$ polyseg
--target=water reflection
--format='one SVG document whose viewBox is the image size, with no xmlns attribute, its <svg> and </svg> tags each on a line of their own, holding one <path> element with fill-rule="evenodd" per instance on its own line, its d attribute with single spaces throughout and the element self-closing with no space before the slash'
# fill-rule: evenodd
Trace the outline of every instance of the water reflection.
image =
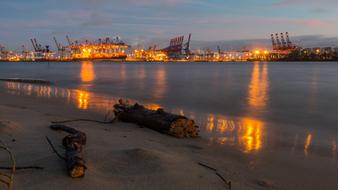
<svg viewBox="0 0 338 190">
<path fill-rule="evenodd" d="M 271 138 L 271 131 L 269 131 L 270 139 L 270 143 L 267 143 L 267 124 L 261 120 L 251 117 L 235 118 L 222 115 L 193 112 L 188 112 L 190 111 L 179 108 L 168 110 L 197 120 L 196 121 L 200 127 L 201 134 L 204 138 L 208 138 L 210 143 L 214 144 L 229 145 L 234 147 L 248 154 L 257 153 L 272 146 L 273 143 L 275 147 L 285 147 L 289 150 L 297 150 L 302 154 L 308 156 L 315 153 L 313 140 L 314 136 L 313 131 L 309 132 L 304 132 L 305 135 L 297 135 L 293 138 L 289 139 L 277 138 Z M 10 94 L 22 96 L 32 96 L 40 98 L 54 98 L 72 105 L 76 108 L 85 111 L 95 111 L 104 114 L 111 110 L 118 99 L 117 97 L 111 97 L 89 92 L 84 90 L 74 90 L 54 87 L 52 86 L 41 86 L 19 83 L 5 82 L 7 83 L 0 83 L 0 85 L 4 85 L 6 91 Z M 335 160 L 337 149 L 336 139 L 333 139 L 323 142 L 327 156 L 331 157 Z M 147 104 L 140 102 L 150 109 L 156 110 L 162 107 L 161 105 L 152 103 Z M 131 104 L 135 102 L 134 100 L 130 100 Z"/>
<path fill-rule="evenodd" d="M 155 78 L 155 83 L 154 90 L 153 94 L 154 98 L 159 99 L 163 98 L 164 94 L 166 93 L 167 83 L 167 73 L 166 69 L 164 65 L 159 65 L 157 71 L 156 69 Z"/>
<path fill-rule="evenodd" d="M 312 134 L 311 133 L 307 133 L 309 134 L 307 135 L 304 147 L 304 152 L 305 156 L 308 156 L 310 147 L 312 143 Z"/>
<path fill-rule="evenodd" d="M 127 77 L 127 73 L 126 66 L 125 64 L 121 64 L 120 73 L 119 72 L 120 76 L 120 79 L 119 77 L 120 81 L 124 82 L 125 80 L 126 82 Z"/>
<path fill-rule="evenodd" d="M 95 78 L 95 73 L 93 63 L 91 62 L 86 61 L 81 64 L 81 70 L 80 74 L 81 76 L 81 81 L 84 82 L 92 82 Z"/>
<path fill-rule="evenodd" d="M 269 85 L 268 72 L 268 64 L 264 63 L 265 64 L 259 63 L 254 63 L 253 68 L 251 79 L 249 86 L 249 90 L 248 101 L 249 106 L 255 109 L 259 108 L 263 108 L 266 107 L 268 99 L 269 99 L 268 94 Z"/>
<path fill-rule="evenodd" d="M 265 123 L 262 121 L 253 117 L 257 109 L 264 109 L 267 105 L 269 97 L 268 91 L 269 89 L 268 64 L 264 63 L 259 63 L 257 62 L 253 64 L 253 68 L 250 82 L 248 88 L 248 106 L 247 113 L 248 117 L 245 117 L 238 122 L 230 121 L 231 128 L 237 130 L 237 135 L 238 143 L 244 152 L 247 153 L 257 152 L 261 150 L 264 144 L 263 139 L 266 130 Z"/>
<path fill-rule="evenodd" d="M 140 89 L 140 90 L 144 90 L 146 77 L 146 71 L 143 64 L 138 67 L 140 67 L 138 73 L 136 74 L 136 78 L 137 77 Z"/>
<path fill-rule="evenodd" d="M 263 141 L 262 137 L 263 133 L 264 123 L 258 120 L 253 119 L 249 118 L 244 118 L 241 124 L 243 125 L 239 127 L 244 129 L 239 131 L 243 134 L 239 134 L 239 135 L 242 139 L 241 140 L 241 144 L 242 142 L 244 148 L 244 152 L 251 153 L 249 152 L 258 151 L 262 148 Z"/>
<path fill-rule="evenodd" d="M 332 150 L 331 148 L 332 152 L 332 157 L 335 161 L 336 157 L 337 149 L 337 144 L 335 140 L 332 140 Z"/>
<path fill-rule="evenodd" d="M 5 87 L 8 93 L 10 94 L 24 96 L 31 96 L 45 98 L 57 98 L 66 102 L 67 103 L 75 105 L 78 109 L 85 110 L 89 109 L 100 112 L 105 113 L 109 110 L 111 110 L 113 106 L 117 101 L 115 97 L 109 98 L 105 97 L 96 95 L 90 92 L 82 90 L 77 90 L 65 89 L 56 87 L 48 86 L 42 86 L 20 83 L 5 82 Z"/>
<path fill-rule="evenodd" d="M 221 116 L 217 116 L 210 114 L 207 119 L 206 132 L 211 136 L 214 136 L 210 134 L 220 136 L 216 138 L 215 137 L 211 137 L 210 141 L 212 143 L 235 145 L 239 146 L 242 151 L 246 153 L 251 153 L 256 152 L 262 149 L 264 132 L 264 123 L 258 120 L 251 118 L 244 118 L 238 121 Z"/>
<path fill-rule="evenodd" d="M 310 86 L 309 101 L 309 110 L 312 111 L 316 110 L 317 103 L 318 89 L 318 82 L 320 77 L 320 73 L 318 68 L 315 68 L 311 78 Z"/>
<path fill-rule="evenodd" d="M 78 103 L 77 105 L 79 106 L 76 106 L 80 109 L 86 110 L 88 109 L 88 105 L 89 93 L 87 92 L 80 91 L 76 94 L 78 94 Z"/>
</svg>

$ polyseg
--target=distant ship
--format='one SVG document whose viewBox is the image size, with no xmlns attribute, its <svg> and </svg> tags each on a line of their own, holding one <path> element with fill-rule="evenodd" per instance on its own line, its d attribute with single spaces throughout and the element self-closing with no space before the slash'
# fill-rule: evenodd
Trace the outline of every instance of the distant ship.
<svg viewBox="0 0 338 190">
<path fill-rule="evenodd" d="M 65 48 L 69 48 L 70 50 L 71 59 L 75 61 L 92 60 L 124 60 L 127 58 L 127 54 L 124 52 L 130 47 L 118 38 L 116 38 L 112 40 L 109 38 L 107 38 L 103 40 L 99 39 L 93 42 L 86 41 L 82 43 L 80 43 L 76 41 Z"/>
</svg>

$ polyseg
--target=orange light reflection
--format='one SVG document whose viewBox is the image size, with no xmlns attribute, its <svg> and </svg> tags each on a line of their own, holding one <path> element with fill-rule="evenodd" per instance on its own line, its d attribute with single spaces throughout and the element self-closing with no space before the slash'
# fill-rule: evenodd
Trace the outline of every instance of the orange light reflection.
<svg viewBox="0 0 338 190">
<path fill-rule="evenodd" d="M 207 124 L 206 131 L 209 133 L 216 133 L 222 136 L 215 140 L 218 144 L 228 144 L 233 145 L 235 142 L 239 146 L 242 151 L 246 153 L 251 153 L 256 152 L 261 150 L 263 146 L 264 122 L 251 118 L 245 118 L 241 120 L 237 121 L 232 120 L 226 118 L 222 116 L 216 116 L 210 113 L 207 120 Z M 213 141 L 216 139 L 212 137 Z"/>
<path fill-rule="evenodd" d="M 161 99 L 164 95 L 166 92 L 166 75 L 167 75 L 165 67 L 163 65 L 159 65 L 159 67 L 157 71 L 156 70 L 155 79 L 154 95 L 154 98 L 159 99 Z"/>
<path fill-rule="evenodd" d="M 80 109 L 87 110 L 88 108 L 88 104 L 89 94 L 87 92 L 79 91 L 77 95 L 78 103 L 78 108 Z"/>
<path fill-rule="evenodd" d="M 95 78 L 95 74 L 94 67 L 92 62 L 83 62 L 81 65 L 81 71 L 80 73 L 81 77 L 81 81 L 84 82 L 90 82 L 94 80 Z"/>
<path fill-rule="evenodd" d="M 249 93 L 248 102 L 251 107 L 256 108 L 261 108 L 266 106 L 267 105 L 268 97 L 269 79 L 268 81 L 268 65 L 264 64 L 262 69 L 260 63 L 254 63 L 252 75 L 251 80 L 249 87 Z"/>
<path fill-rule="evenodd" d="M 308 156 L 310 145 L 311 147 L 312 139 L 312 134 L 311 133 L 307 133 L 309 134 L 307 135 L 304 147 L 304 152 L 305 156 Z"/>
</svg>

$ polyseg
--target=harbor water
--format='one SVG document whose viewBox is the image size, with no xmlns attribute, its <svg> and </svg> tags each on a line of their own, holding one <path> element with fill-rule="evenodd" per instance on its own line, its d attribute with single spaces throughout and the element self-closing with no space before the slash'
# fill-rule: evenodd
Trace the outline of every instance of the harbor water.
<svg viewBox="0 0 338 190">
<path fill-rule="evenodd" d="M 83 111 L 92 111 L 104 114 L 111 109 L 118 98 L 125 98 L 142 103 L 153 109 L 161 107 L 167 110 L 193 118 L 200 127 L 200 133 L 207 143 L 233 147 L 244 153 L 253 155 L 272 150 L 300 155 L 304 158 L 315 156 L 336 161 L 338 134 L 338 63 L 333 62 L 321 63 L 265 63 L 261 62 L 251 63 L 137 63 L 94 63 L 90 62 L 74 63 L 0 63 L 0 78 L 29 78 L 49 80 L 53 82 L 53 86 L 43 86 L 19 83 L 0 82 L 0 92 L 12 94 L 14 96 L 31 96 L 37 98 L 57 98 Z"/>
</svg>

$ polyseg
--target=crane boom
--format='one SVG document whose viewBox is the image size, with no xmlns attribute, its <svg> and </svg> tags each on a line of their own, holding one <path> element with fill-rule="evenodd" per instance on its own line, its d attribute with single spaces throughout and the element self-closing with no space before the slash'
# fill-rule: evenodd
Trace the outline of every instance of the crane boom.
<svg viewBox="0 0 338 190">
<path fill-rule="evenodd" d="M 31 41 L 33 47 L 36 52 L 37 50 L 37 48 L 32 38 Z"/>
<path fill-rule="evenodd" d="M 191 36 L 191 32 L 188 37 L 188 41 L 187 41 L 185 49 L 185 52 L 188 56 L 191 52 L 190 51 L 190 46 Z"/>
<path fill-rule="evenodd" d="M 66 38 L 68 42 L 69 46 L 73 45 L 72 44 L 72 43 L 68 35 L 66 35 Z"/>
<path fill-rule="evenodd" d="M 53 37 L 54 40 L 57 48 L 59 52 L 61 49 L 62 49 L 60 45 L 57 41 L 56 37 Z"/>
</svg>

